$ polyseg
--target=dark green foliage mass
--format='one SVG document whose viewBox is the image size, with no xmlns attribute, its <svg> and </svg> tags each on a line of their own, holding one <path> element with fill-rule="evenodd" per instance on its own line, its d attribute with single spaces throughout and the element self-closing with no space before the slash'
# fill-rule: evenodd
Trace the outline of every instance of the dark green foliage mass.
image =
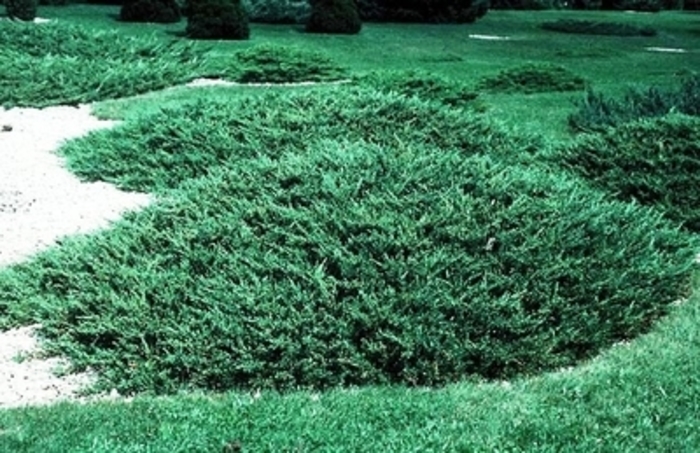
<svg viewBox="0 0 700 453">
<path fill-rule="evenodd" d="M 236 80 L 243 83 L 289 83 L 333 81 L 345 77 L 346 71 L 326 56 L 320 53 L 293 47 L 281 46 L 269 44 L 263 44 L 246 49 L 235 54 L 235 62 L 229 71 Z"/>
<path fill-rule="evenodd" d="M 189 0 L 187 7 L 187 23 L 186 32 L 188 37 L 196 39 L 219 39 L 242 40 L 248 39 L 250 35 L 249 21 L 248 14 L 242 6 L 240 0 Z"/>
<path fill-rule="evenodd" d="M 583 90 L 586 86 L 586 80 L 561 66 L 549 64 L 526 64 L 521 66 L 504 70 L 495 76 L 484 78 L 478 85 L 481 89 L 496 92 L 507 92 L 528 93 L 571 91 Z"/>
<path fill-rule="evenodd" d="M 559 20 L 541 23 L 541 27 L 546 30 L 567 33 L 600 35 L 623 36 L 646 36 L 650 37 L 656 35 L 656 30 L 650 27 L 644 27 L 636 25 L 616 22 L 602 22 L 589 20 L 571 19 L 559 19 Z"/>
<path fill-rule="evenodd" d="M 378 71 L 355 78 L 358 84 L 370 86 L 381 91 L 398 93 L 408 96 L 414 96 L 426 100 L 434 101 L 452 107 L 480 107 L 475 101 L 479 95 L 471 87 L 459 82 L 452 81 L 440 76 L 419 70 L 410 70 L 406 71 Z"/>
<path fill-rule="evenodd" d="M 348 34 L 356 34 L 360 32 L 362 25 L 355 0 L 311 0 L 311 13 L 306 25 L 306 31 L 313 33 Z"/>
<path fill-rule="evenodd" d="M 7 16 L 12 19 L 17 19 L 23 21 L 33 21 L 36 17 L 38 4 L 37 0 L 4 0 Z"/>
<path fill-rule="evenodd" d="M 700 232 L 700 118 L 680 115 L 672 115 L 666 117 L 642 120 L 611 128 L 602 133 L 584 135 L 571 145 L 563 148 L 559 157 L 566 167 L 573 169 L 596 185 L 612 193 L 618 198 L 625 201 L 634 201 L 657 208 L 675 222 L 682 223 L 693 232 Z"/>
<path fill-rule="evenodd" d="M 2 70 L 2 82 L 0 86 L 0 104 L 7 106 L 19 106 L 40 107 L 59 104 L 76 104 L 138 94 L 189 81 L 196 77 L 201 70 L 201 50 L 195 50 L 194 45 L 176 41 L 165 41 L 154 36 L 146 37 L 130 37 L 118 32 L 97 32 L 60 22 L 45 23 L 40 26 L 13 21 L 0 21 L 0 66 Z"/>
<path fill-rule="evenodd" d="M 441 22 L 464 23 L 473 22 L 487 13 L 489 5 L 488 1 L 479 0 L 358 0 L 358 9 L 363 20 L 382 22 L 423 22 L 428 23 Z"/>
<path fill-rule="evenodd" d="M 608 127 L 643 118 L 662 116 L 672 112 L 695 116 L 700 116 L 700 76 L 696 75 L 684 78 L 678 87 L 674 89 L 664 89 L 653 86 L 644 89 L 638 88 L 631 88 L 619 99 L 613 98 L 592 90 L 588 90 L 585 97 L 576 103 L 578 109 L 568 117 L 569 126 L 575 131 L 604 131 Z"/>
<path fill-rule="evenodd" d="M 127 22 L 142 22 L 171 23 L 178 22 L 181 18 L 179 5 L 176 0 L 125 0 L 120 11 L 120 20 Z"/>
<path fill-rule="evenodd" d="M 275 159 L 239 160 L 182 185 L 145 212 L 128 216 L 122 224 L 103 235 L 66 241 L 62 248 L 0 274 L 0 313 L 11 316 L 29 305 L 32 319 L 41 322 L 54 350 L 69 354 L 77 365 L 97 368 L 109 389 L 166 393 L 180 389 L 289 388 L 376 384 L 439 385 L 475 376 L 501 378 L 570 365 L 613 343 L 643 333 L 686 290 L 694 240 L 667 225 L 658 214 L 640 207 L 611 201 L 579 181 L 533 165 L 508 164 L 497 158 L 481 155 L 468 156 L 461 149 L 395 145 L 390 147 L 328 139 L 306 143 L 304 154 L 288 153 Z"/>
</svg>

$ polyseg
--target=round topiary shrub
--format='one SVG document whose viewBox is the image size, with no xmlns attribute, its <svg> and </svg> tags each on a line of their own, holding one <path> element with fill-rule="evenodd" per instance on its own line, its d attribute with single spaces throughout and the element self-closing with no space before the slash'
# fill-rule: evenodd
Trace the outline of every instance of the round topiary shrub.
<svg viewBox="0 0 700 453">
<path fill-rule="evenodd" d="M 176 0 L 125 0 L 120 11 L 120 15 L 119 20 L 127 22 L 143 22 L 166 23 L 174 23 L 179 21 L 181 17 L 179 5 Z"/>
<path fill-rule="evenodd" d="M 310 0 L 311 8 L 311 13 L 305 28 L 308 32 L 315 33 L 350 34 L 356 34 L 360 32 L 362 25 L 355 0 Z"/>
<path fill-rule="evenodd" d="M 618 198 L 625 201 L 634 201 L 657 208 L 675 222 L 680 223 L 693 232 L 700 232 L 700 118 L 682 115 L 673 115 L 660 118 L 645 119 L 616 126 L 598 134 L 585 134 L 572 144 L 561 148 L 558 159 L 563 165 L 588 179 L 591 183 L 612 193 Z"/>
<path fill-rule="evenodd" d="M 586 89 L 586 80 L 561 66 L 546 64 L 527 64 L 505 70 L 494 76 L 485 78 L 478 85 L 482 90 L 494 92 L 509 92 L 528 93 L 574 91 Z"/>
<path fill-rule="evenodd" d="M 6 13 L 9 18 L 24 21 L 32 21 L 36 18 L 38 5 L 38 0 L 5 0 Z"/>
<path fill-rule="evenodd" d="M 187 4 L 187 22 L 186 33 L 188 37 L 196 39 L 222 39 L 241 40 L 248 39 L 250 35 L 249 20 L 247 13 L 241 4 L 241 0 L 189 0 Z"/>
</svg>

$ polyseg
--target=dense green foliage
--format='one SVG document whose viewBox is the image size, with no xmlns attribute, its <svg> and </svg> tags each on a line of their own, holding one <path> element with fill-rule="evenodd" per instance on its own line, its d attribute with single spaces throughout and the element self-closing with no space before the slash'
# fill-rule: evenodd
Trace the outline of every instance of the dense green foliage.
<svg viewBox="0 0 700 453">
<path fill-rule="evenodd" d="M 550 64 L 537 64 L 531 63 L 504 70 L 494 76 L 484 78 L 478 85 L 481 89 L 493 92 L 524 93 L 557 92 L 582 90 L 586 88 L 586 80 L 561 66 Z"/>
<path fill-rule="evenodd" d="M 616 22 L 570 19 L 562 19 L 558 20 L 541 23 L 541 27 L 546 30 L 565 33 L 600 35 L 623 36 L 645 36 L 649 37 L 657 35 L 657 31 L 653 28 L 646 26 Z"/>
<path fill-rule="evenodd" d="M 240 0 L 188 0 L 187 11 L 187 22 L 186 33 L 188 37 L 196 39 L 219 39 L 242 40 L 248 39 L 250 35 L 249 17 Z"/>
<path fill-rule="evenodd" d="M 377 71 L 357 77 L 355 80 L 358 84 L 367 85 L 384 92 L 393 92 L 408 96 L 414 96 L 426 100 L 435 101 L 451 107 L 479 107 L 480 105 L 474 102 L 479 95 L 471 86 L 420 70 L 406 70 L 404 71 Z"/>
<path fill-rule="evenodd" d="M 302 92 L 286 95 L 272 93 L 244 98 L 236 102 L 197 102 L 178 109 L 164 109 L 155 115 L 140 119 L 123 128 L 96 132 L 69 144 L 60 150 L 68 159 L 69 168 L 85 179 L 110 181 L 125 189 L 151 192 L 176 187 L 185 180 L 206 175 L 214 167 L 247 158 L 275 157 L 287 150 L 303 152 L 310 140 L 321 138 L 340 138 L 350 141 L 366 142 L 388 147 L 408 143 L 445 149 L 458 148 L 466 155 L 479 152 L 501 154 L 517 159 L 533 153 L 541 142 L 509 135 L 485 121 L 478 120 L 460 110 L 445 109 L 438 104 L 394 93 L 380 93 L 369 89 L 339 87 L 333 90 Z M 207 130 L 191 126 L 207 124 Z"/>
<path fill-rule="evenodd" d="M 485 15 L 488 10 L 489 2 L 482 0 L 386 0 L 358 0 L 357 2 L 362 20 L 382 22 L 386 21 L 411 22 L 436 22 L 467 23 L 472 22 Z"/>
<path fill-rule="evenodd" d="M 310 0 L 311 10 L 306 26 L 307 32 L 316 33 L 347 34 L 356 34 L 360 32 L 362 25 L 355 0 Z"/>
<path fill-rule="evenodd" d="M 563 149 L 559 158 L 566 166 L 587 178 L 594 184 L 609 191 L 621 200 L 634 201 L 657 208 L 675 222 L 681 222 L 690 230 L 700 233 L 700 118 L 678 115 L 627 123 L 599 134 L 585 135 Z"/>
<path fill-rule="evenodd" d="M 128 96 L 163 88 L 193 79 L 202 69 L 200 54 L 192 45 L 174 41 L 165 41 L 153 36 L 136 38 L 125 36 L 117 32 L 90 32 L 83 28 L 60 23 L 46 23 L 39 26 L 2 20 L 0 27 L 0 104 L 7 106 L 43 106 L 59 104 L 75 104 L 111 98 Z"/>
<path fill-rule="evenodd" d="M 335 94 L 311 92 L 250 98 L 236 103 L 196 103 L 135 120 L 120 129 L 99 132 L 64 149 L 71 167 L 84 177 L 115 181 L 126 187 L 161 191 L 161 202 L 100 236 L 65 241 L 62 248 L 45 254 L 33 262 L 0 273 L 0 311 L 9 322 L 42 322 L 55 350 L 68 354 L 78 365 L 99 368 L 106 384 L 127 391 L 171 392 L 186 386 L 212 389 L 320 387 L 394 382 L 415 385 L 438 385 L 476 375 L 496 378 L 570 365 L 619 340 L 640 334 L 686 290 L 694 240 L 669 226 L 654 211 L 608 200 L 579 181 L 521 159 L 528 145 L 475 115 L 403 95 L 337 88 Z"/>
<path fill-rule="evenodd" d="M 243 0 L 242 3 L 248 13 L 251 22 L 282 24 L 300 24 L 306 22 L 310 14 L 310 6 L 308 0 Z"/>
<path fill-rule="evenodd" d="M 23 21 L 33 21 L 37 14 L 38 3 L 37 0 L 3 0 L 6 8 L 6 13 L 9 18 L 16 19 Z"/>
<path fill-rule="evenodd" d="M 700 76 L 696 75 L 684 78 L 677 89 L 664 89 L 654 86 L 645 89 L 635 88 L 629 88 L 621 98 L 616 99 L 593 90 L 588 90 L 585 97 L 581 100 L 576 102 L 578 109 L 568 117 L 569 126 L 575 131 L 603 131 L 609 127 L 642 118 L 662 116 L 672 112 L 695 116 L 700 116 Z"/>
<path fill-rule="evenodd" d="M 320 53 L 293 47 L 268 44 L 262 44 L 237 52 L 234 59 L 235 63 L 229 71 L 234 79 L 243 83 L 289 83 L 335 81 L 346 77 L 346 71 L 326 56 Z"/>
<path fill-rule="evenodd" d="M 145 22 L 168 23 L 178 22 L 181 19 L 179 6 L 176 0 L 125 0 L 120 11 L 120 20 L 127 22 Z"/>
</svg>

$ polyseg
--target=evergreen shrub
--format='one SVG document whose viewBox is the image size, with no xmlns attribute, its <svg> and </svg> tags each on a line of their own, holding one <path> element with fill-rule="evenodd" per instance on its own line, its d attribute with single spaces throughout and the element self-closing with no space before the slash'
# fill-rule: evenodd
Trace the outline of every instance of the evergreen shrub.
<svg viewBox="0 0 700 453">
<path fill-rule="evenodd" d="M 316 33 L 349 34 L 356 34 L 360 32 L 362 25 L 355 0 L 310 0 L 311 10 L 306 26 L 307 32 Z"/>
<path fill-rule="evenodd" d="M 572 144 L 561 149 L 559 160 L 567 167 L 588 179 L 595 185 L 612 193 L 618 198 L 625 201 L 634 201 L 657 208 L 675 222 L 681 223 L 694 232 L 700 232 L 700 118 L 675 114 L 659 118 L 646 119 L 624 124 L 597 134 L 585 134 Z"/>
<path fill-rule="evenodd" d="M 404 144 L 416 144 L 444 149 L 458 148 L 466 155 L 480 152 L 498 154 L 509 153 L 503 158 L 526 159 L 542 147 L 541 141 L 533 137 L 514 136 L 506 133 L 481 116 L 458 109 L 448 109 L 436 102 L 430 102 L 392 92 L 383 93 L 368 88 L 339 86 L 325 89 L 291 93 L 268 93 L 240 99 L 236 102 L 196 102 L 177 109 L 168 109 L 123 128 L 101 131 L 71 142 L 60 151 L 67 159 L 69 168 L 86 180 L 108 180 L 124 189 L 151 192 L 174 188 L 189 179 L 206 175 L 212 168 L 243 159 L 255 159 L 263 156 L 274 158 L 286 151 L 303 153 L 311 139 L 319 137 L 365 142 L 388 147 Z M 206 129 L 191 126 L 206 124 Z"/>
<path fill-rule="evenodd" d="M 61 248 L 0 274 L 0 313 L 10 316 L 28 307 L 50 341 L 48 351 L 67 353 L 79 369 L 90 366 L 100 373 L 103 388 L 115 388 L 124 394 L 136 391 L 168 393 L 183 389 L 323 389 L 336 386 L 400 384 L 412 386 L 440 385 L 475 377 L 500 379 L 573 365 L 608 346 L 643 333 L 686 291 L 697 241 L 669 225 L 653 210 L 610 200 L 581 181 L 535 165 L 512 165 L 490 155 L 466 155 L 461 149 L 396 145 L 390 147 L 320 138 L 307 142 L 304 154 L 288 153 L 276 159 L 239 160 L 183 185 L 156 204 L 101 235 L 66 241 Z"/>
<path fill-rule="evenodd" d="M 175 41 L 166 42 L 154 36 L 146 37 L 128 37 L 116 32 L 98 32 L 60 22 L 50 22 L 40 26 L 14 21 L 0 21 L 0 65 L 3 79 L 0 85 L 0 104 L 8 107 L 15 106 L 38 107 L 60 104 L 76 104 L 139 94 L 187 82 L 198 76 L 202 70 L 201 56 L 204 51 L 195 49 L 194 44 Z"/>
<path fill-rule="evenodd" d="M 235 53 L 236 64 L 231 70 L 235 79 L 242 83 L 290 83 L 335 81 L 346 77 L 346 71 L 326 56 L 320 53 L 287 46 L 281 46 L 270 44 L 262 44 Z"/>
<path fill-rule="evenodd" d="M 643 118 L 661 116 L 674 112 L 694 116 L 700 116 L 700 76 L 692 75 L 684 78 L 677 89 L 664 89 L 653 86 L 644 89 L 638 88 L 631 88 L 619 99 L 612 98 L 594 90 L 588 90 L 584 98 L 576 103 L 577 111 L 571 114 L 568 119 L 571 130 L 588 132 L 603 131 L 608 127 Z"/>
<path fill-rule="evenodd" d="M 433 23 L 437 22 L 460 23 L 470 23 L 484 16 L 489 9 L 489 2 L 485 0 L 364 0 L 357 0 L 358 7 L 362 20 L 380 22 L 416 22 Z"/>
<path fill-rule="evenodd" d="M 37 0 L 4 0 L 6 9 L 6 13 L 9 18 L 24 21 L 33 21 L 36 17 L 38 4 Z"/>
<path fill-rule="evenodd" d="M 143 22 L 166 23 L 174 23 L 180 21 L 181 16 L 179 6 L 176 0 L 125 0 L 120 11 L 120 20 L 127 22 Z"/>
<path fill-rule="evenodd" d="M 186 33 L 188 37 L 195 39 L 221 39 L 244 40 L 249 38 L 250 32 L 248 15 L 242 5 L 240 0 L 188 0 L 187 8 L 187 22 Z"/>
<path fill-rule="evenodd" d="M 383 92 L 393 92 L 426 100 L 433 101 L 452 107 L 477 107 L 477 103 L 473 102 L 478 98 L 478 93 L 469 86 L 460 82 L 451 80 L 422 70 L 407 70 L 403 71 L 377 71 L 356 78 L 356 82 L 361 85 L 368 85 Z"/>
<path fill-rule="evenodd" d="M 541 28 L 551 31 L 576 34 L 606 35 L 619 36 L 623 37 L 630 36 L 644 36 L 649 37 L 657 35 L 657 31 L 651 27 L 615 22 L 602 22 L 589 20 L 569 19 L 561 19 L 559 20 L 545 22 L 541 24 Z"/>
<path fill-rule="evenodd" d="M 310 14 L 311 9 L 308 0 L 243 0 L 242 3 L 248 13 L 251 22 L 282 24 L 299 24 L 306 23 Z"/>
<path fill-rule="evenodd" d="M 477 86 L 481 89 L 494 92 L 511 92 L 528 93 L 574 91 L 586 89 L 586 80 L 561 66 L 549 64 L 526 64 L 504 70 L 494 76 L 483 78 Z"/>
</svg>

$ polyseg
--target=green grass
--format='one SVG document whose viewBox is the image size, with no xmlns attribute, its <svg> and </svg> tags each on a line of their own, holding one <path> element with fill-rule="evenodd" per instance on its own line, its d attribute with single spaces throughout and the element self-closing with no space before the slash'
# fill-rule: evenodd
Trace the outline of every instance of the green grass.
<svg viewBox="0 0 700 453">
<path fill-rule="evenodd" d="M 192 251 L 186 243 L 201 244 L 236 225 L 235 219 L 213 215 L 245 204 L 262 216 L 300 222 L 289 210 L 255 204 L 234 186 L 261 187 L 254 199 L 291 203 L 289 188 L 275 193 L 275 186 L 312 175 L 323 184 L 349 185 L 366 170 L 337 173 L 318 157 L 340 146 L 329 162 L 336 166 L 372 151 L 385 172 L 392 152 L 401 149 L 424 152 L 395 168 L 414 168 L 404 177 L 434 168 L 420 159 L 447 147 L 441 159 L 456 159 L 447 169 L 474 176 L 475 188 L 487 182 L 495 201 L 517 201 L 499 217 L 500 229 L 530 213 L 546 199 L 564 220 L 580 213 L 582 224 L 596 228 L 564 227 L 556 222 L 527 237 L 550 234 L 552 240 L 581 232 L 579 245 L 586 244 L 586 232 L 598 231 L 610 240 L 623 231 L 614 220 L 620 212 L 627 212 L 627 236 L 601 247 L 595 240 L 564 271 L 598 275 L 615 267 L 584 261 L 602 249 L 622 262 L 635 256 L 621 247 L 642 251 L 660 246 L 652 231 L 663 231 L 692 248 L 697 238 L 677 231 L 648 208 L 617 203 L 573 177 L 543 166 L 551 148 L 528 133 L 534 132 L 565 143 L 570 139 L 566 127 L 573 94 L 478 93 L 485 113 L 448 113 L 427 97 L 440 101 L 442 80 L 453 80 L 468 88 L 502 71 L 525 64 L 548 62 L 566 67 L 605 94 L 620 95 L 628 84 L 675 86 L 677 77 L 700 66 L 700 52 L 678 55 L 646 52 L 644 46 L 698 48 L 697 17 L 686 14 L 627 15 L 598 12 L 542 12 L 536 14 L 494 11 L 471 26 L 367 24 L 356 37 L 321 37 L 302 33 L 290 26 L 253 25 L 251 43 L 215 43 L 206 59 L 215 65 L 227 64 L 235 52 L 261 44 L 284 44 L 322 53 L 357 77 L 379 70 L 423 70 L 440 78 L 415 87 L 425 93 L 404 102 L 418 112 L 429 112 L 417 128 L 403 116 L 393 117 L 377 136 L 367 135 L 369 126 L 360 122 L 343 143 L 334 134 L 348 135 L 348 125 L 333 118 L 347 111 L 330 107 L 327 117 L 293 118 L 306 104 L 292 104 L 296 109 L 271 108 L 289 92 L 299 93 L 297 99 L 313 99 L 322 95 L 342 103 L 338 93 L 357 88 L 202 88 L 190 91 L 178 88 L 100 103 L 94 108 L 104 117 L 128 119 L 122 137 L 119 131 L 97 135 L 73 145 L 76 155 L 88 156 L 81 170 L 85 177 L 104 178 L 110 164 L 113 180 L 125 186 L 159 191 L 162 203 L 100 235 L 67 241 L 65 247 L 45 254 L 36 261 L 1 272 L 13 304 L 5 307 L 5 322 L 28 322 L 32 316 L 53 322 L 49 334 L 67 341 L 88 340 L 80 346 L 107 360 L 116 356 L 102 354 L 110 336 L 80 337 L 110 326 L 112 335 L 131 331 L 118 323 L 148 318 L 146 305 L 113 304 L 125 300 L 122 282 L 143 282 L 153 271 L 129 272 L 128 260 L 142 261 L 153 270 L 161 267 L 167 254 L 128 253 L 127 242 L 136 250 L 149 241 L 176 245 L 171 256 Z M 440 388 L 371 387 L 278 393 L 235 390 L 219 394 L 180 394 L 157 398 L 142 395 L 131 402 L 100 403 L 0 411 L 0 451 L 35 452 L 233 451 L 239 442 L 243 451 L 695 451 L 700 449 L 696 414 L 700 412 L 700 301 L 695 294 L 684 304 L 668 306 L 700 284 L 686 280 L 640 292 L 616 311 L 623 317 L 639 303 L 656 305 L 657 315 L 669 312 L 645 335 L 608 350 L 576 368 L 502 382 L 481 382 L 475 378 Z M 218 117 L 250 132 L 238 151 L 256 150 L 256 143 L 309 152 L 307 157 L 278 159 L 272 147 L 236 160 L 221 151 L 232 128 L 219 128 L 190 142 L 214 150 L 214 161 L 198 161 L 205 153 L 148 154 L 143 147 L 156 136 L 160 145 L 177 146 L 179 134 L 196 132 L 195 126 L 182 126 L 215 102 Z M 151 35 L 166 42 L 185 25 L 154 26 L 118 23 L 111 17 L 119 8 L 79 5 L 40 9 L 40 14 L 130 36 Z M 627 38 L 556 35 L 539 28 L 541 22 L 562 19 L 604 20 L 655 27 L 658 36 Z M 178 330 L 199 318 L 184 315 L 180 323 L 171 314 L 201 312 L 204 325 L 216 317 L 204 285 L 201 294 L 163 314 L 164 324 Z M 617 276 L 637 284 L 654 281 L 636 274 L 641 266 L 673 272 L 668 257 L 648 255 Z M 211 350 L 188 355 L 187 348 L 198 343 L 186 340 L 179 351 L 173 343 L 157 354 L 173 364 L 198 356 L 206 360 Z M 531 246 L 512 257 L 543 256 L 533 271 L 545 272 L 555 247 Z M 178 300 L 178 287 L 153 277 L 151 286 L 125 285 Z M 362 212 L 374 199 L 339 198 L 342 213 Z M 471 40 L 469 33 L 511 35 L 513 41 L 501 42 Z M 152 222 L 172 222 L 178 212 L 180 221 L 138 237 L 139 228 Z M 164 375 L 147 371 L 155 362 L 143 361 L 139 379 L 161 379 Z M 530 180 L 573 188 L 554 192 L 525 184 Z M 206 253 L 193 253 L 179 276 L 188 278 L 189 272 Z M 473 118 L 490 125 L 468 143 Z M 211 284 L 231 266 L 223 261 L 210 268 Z M 283 134 L 273 128 L 281 123 L 311 133 Z M 98 275 L 96 296 L 115 295 L 90 301 L 88 288 Z M 414 145 L 432 127 L 431 143 L 423 149 Z M 279 240 L 293 228 L 261 232 Z M 331 209 L 327 192 L 313 206 Z M 125 342 L 125 351 L 136 352 L 144 343 Z M 385 105 L 398 94 L 375 94 Z M 214 186 L 231 194 L 228 200 L 210 191 Z M 312 282 L 317 275 L 304 272 L 298 282 Z M 271 177 L 299 170 L 297 179 Z M 117 324 L 102 323 L 94 313 L 102 313 Z M 207 373 L 207 365 L 191 363 L 197 373 Z M 448 187 L 454 179 L 429 177 Z M 122 385 L 135 375 L 114 386 L 127 390 L 144 387 Z M 597 207 L 610 212 L 596 222 Z M 638 242 L 630 241 L 630 230 L 640 231 Z M 396 125 L 402 126 L 391 140 L 385 140 Z M 411 211 L 396 207 L 396 219 Z M 252 266 L 270 270 L 265 259 Z M 250 108 L 232 116 L 241 103 Z M 446 206 L 449 197 L 430 206 Z M 383 216 L 369 215 L 380 226 Z M 471 157 L 455 158 L 466 149 Z M 110 259 L 94 261 L 100 252 Z M 508 140 L 492 134 L 503 130 Z M 591 299 L 615 301 L 608 295 Z M 212 206 L 207 214 L 196 206 Z M 292 297 L 278 302 L 294 305 Z"/>
</svg>

